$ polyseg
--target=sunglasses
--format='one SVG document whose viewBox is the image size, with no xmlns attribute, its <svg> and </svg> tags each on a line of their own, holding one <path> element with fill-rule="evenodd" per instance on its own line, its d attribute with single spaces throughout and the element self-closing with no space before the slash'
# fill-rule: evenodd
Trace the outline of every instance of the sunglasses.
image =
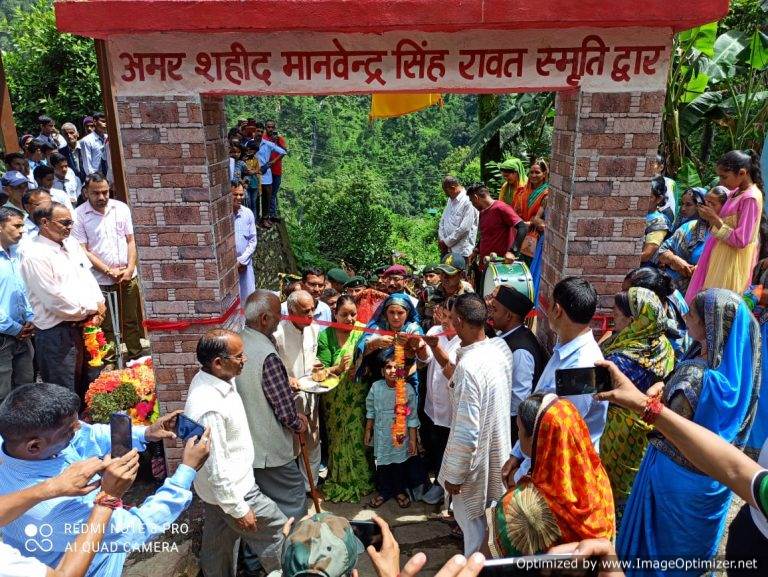
<svg viewBox="0 0 768 577">
<path fill-rule="evenodd" d="M 74 222 L 73 220 L 69 219 L 65 219 L 63 220 L 54 220 L 51 222 L 55 222 L 66 228 L 73 226 Z"/>
</svg>

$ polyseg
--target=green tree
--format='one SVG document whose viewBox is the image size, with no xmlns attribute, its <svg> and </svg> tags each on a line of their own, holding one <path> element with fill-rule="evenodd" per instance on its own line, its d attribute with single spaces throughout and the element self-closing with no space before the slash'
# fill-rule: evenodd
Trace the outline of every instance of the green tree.
<svg viewBox="0 0 768 577">
<path fill-rule="evenodd" d="M 17 5 L 7 22 L 9 48 L 2 54 L 16 122 L 21 132 L 37 130 L 37 117 L 41 114 L 48 114 L 59 122 L 75 120 L 102 108 L 102 102 L 93 40 L 57 32 L 55 18 L 50 0 L 36 0 L 27 6 Z"/>
</svg>

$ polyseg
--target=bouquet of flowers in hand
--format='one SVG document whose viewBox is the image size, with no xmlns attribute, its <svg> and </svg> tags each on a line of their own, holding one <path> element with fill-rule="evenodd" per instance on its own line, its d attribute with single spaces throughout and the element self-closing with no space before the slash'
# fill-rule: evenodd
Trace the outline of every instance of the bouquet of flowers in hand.
<svg viewBox="0 0 768 577">
<path fill-rule="evenodd" d="M 91 383 L 85 396 L 86 408 L 89 420 L 95 423 L 108 423 L 110 416 L 113 412 L 126 411 L 135 425 L 148 425 L 154 422 L 159 415 L 159 409 L 155 387 L 155 382 L 151 358 L 146 356 L 142 361 L 122 370 L 104 371 Z"/>
<path fill-rule="evenodd" d="M 100 326 L 88 321 L 83 327 L 83 331 L 84 345 L 90 357 L 89 366 L 94 367 L 99 367 L 103 365 L 103 359 L 112 351 L 114 347 L 113 343 L 107 341 L 103 331 Z"/>
</svg>

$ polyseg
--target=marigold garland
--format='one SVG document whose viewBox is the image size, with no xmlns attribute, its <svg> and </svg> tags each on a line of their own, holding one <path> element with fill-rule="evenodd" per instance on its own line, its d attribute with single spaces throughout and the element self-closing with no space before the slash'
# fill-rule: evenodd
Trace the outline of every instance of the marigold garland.
<svg viewBox="0 0 768 577">
<path fill-rule="evenodd" d="M 99 367 L 103 365 L 103 360 L 114 347 L 113 343 L 107 341 L 103 331 L 99 325 L 89 322 L 83 326 L 83 336 L 85 348 L 90 355 L 89 366 L 94 367 Z"/>
<path fill-rule="evenodd" d="M 398 447 L 402 447 L 405 439 L 407 430 L 406 423 L 410 410 L 407 403 L 407 392 L 406 379 L 407 375 L 406 366 L 405 342 L 396 338 L 394 345 L 394 352 L 393 359 L 397 366 L 396 372 L 395 393 L 395 405 L 394 410 L 395 416 L 391 431 L 393 446 Z"/>
<path fill-rule="evenodd" d="M 126 410 L 135 425 L 148 425 L 155 421 L 159 415 L 159 408 L 155 388 L 155 382 L 151 358 L 147 357 L 141 363 L 122 370 L 108 371 L 102 372 L 97 379 L 91 383 L 85 396 L 85 400 L 89 421 L 99 423 L 108 423 L 111 413 Z"/>
</svg>

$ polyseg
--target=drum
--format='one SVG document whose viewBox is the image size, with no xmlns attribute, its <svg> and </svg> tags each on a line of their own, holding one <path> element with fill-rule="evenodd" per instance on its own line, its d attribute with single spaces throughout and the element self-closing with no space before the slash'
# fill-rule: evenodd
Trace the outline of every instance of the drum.
<svg viewBox="0 0 768 577">
<path fill-rule="evenodd" d="M 490 262 L 485 272 L 483 287 L 483 297 L 487 296 L 497 287 L 501 285 L 507 285 L 534 301 L 534 287 L 532 277 L 528 266 L 522 262 L 518 261 L 509 264 L 502 262 Z"/>
</svg>

